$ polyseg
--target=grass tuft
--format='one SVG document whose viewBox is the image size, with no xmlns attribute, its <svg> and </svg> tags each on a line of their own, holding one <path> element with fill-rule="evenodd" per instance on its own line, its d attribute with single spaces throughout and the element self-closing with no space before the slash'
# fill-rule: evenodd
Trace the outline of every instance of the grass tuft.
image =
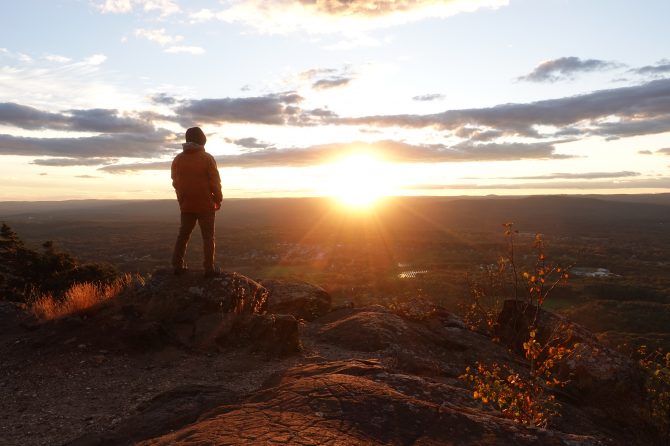
<svg viewBox="0 0 670 446">
<path fill-rule="evenodd" d="M 51 294 L 46 294 L 41 296 L 34 300 L 30 307 L 31 312 L 40 320 L 52 320 L 79 313 L 92 307 L 102 302 L 115 298 L 133 283 L 136 279 L 141 282 L 141 278 L 136 278 L 130 274 L 126 274 L 107 284 L 95 283 L 91 282 L 75 283 L 65 292 L 63 299 L 54 298 Z"/>
</svg>

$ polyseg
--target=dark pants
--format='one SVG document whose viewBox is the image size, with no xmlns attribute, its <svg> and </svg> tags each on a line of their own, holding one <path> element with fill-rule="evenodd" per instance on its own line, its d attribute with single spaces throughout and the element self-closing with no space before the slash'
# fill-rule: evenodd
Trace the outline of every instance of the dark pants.
<svg viewBox="0 0 670 446">
<path fill-rule="evenodd" d="M 205 271 L 210 271 L 214 269 L 214 257 L 215 247 L 214 234 L 215 210 L 210 212 L 198 213 L 191 213 L 181 212 L 181 223 L 173 254 L 172 262 L 173 268 L 186 268 L 186 264 L 184 258 L 187 246 L 192 232 L 197 222 L 199 225 L 203 240 L 203 245 L 204 257 L 203 266 Z"/>
</svg>

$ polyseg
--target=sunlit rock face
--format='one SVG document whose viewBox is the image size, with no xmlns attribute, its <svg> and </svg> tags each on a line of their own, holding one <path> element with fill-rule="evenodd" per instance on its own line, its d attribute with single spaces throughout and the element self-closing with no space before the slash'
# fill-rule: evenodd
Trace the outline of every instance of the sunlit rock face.
<svg viewBox="0 0 670 446">
<path fill-rule="evenodd" d="M 290 314 L 298 318 L 310 321 L 326 314 L 331 310 L 331 296 L 322 288 L 315 285 L 300 281 L 288 281 L 284 280 L 268 279 L 261 282 L 262 286 L 268 289 L 269 293 L 268 300 L 268 311 L 272 313 L 285 314 Z"/>
</svg>

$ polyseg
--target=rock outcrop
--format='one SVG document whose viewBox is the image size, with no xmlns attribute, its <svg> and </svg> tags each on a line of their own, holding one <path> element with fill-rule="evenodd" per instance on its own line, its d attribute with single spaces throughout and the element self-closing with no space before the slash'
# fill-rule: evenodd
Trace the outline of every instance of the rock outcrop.
<svg viewBox="0 0 670 446">
<path fill-rule="evenodd" d="M 201 273 L 194 272 L 176 276 L 167 271 L 158 271 L 142 286 L 82 314 L 47 323 L 45 327 L 55 327 L 57 336 L 64 339 L 75 337 L 87 340 L 90 344 L 107 350 L 141 352 L 154 351 L 169 347 L 176 347 L 194 351 L 216 352 L 233 348 L 243 348 L 273 356 L 287 355 L 299 352 L 301 347 L 298 332 L 298 323 L 294 316 L 267 314 L 268 291 L 259 283 L 239 274 L 224 274 L 219 277 L 204 279 Z M 34 340 L 36 347 L 54 340 L 47 337 Z"/>
<path fill-rule="evenodd" d="M 588 331 L 548 312 L 533 310 L 517 302 L 506 302 L 499 320 L 498 342 L 468 329 L 457 316 L 433 304 L 341 308 L 299 324 L 294 314 L 272 314 L 268 289 L 258 282 L 233 274 L 205 280 L 197 273 L 178 277 L 159 272 L 143 286 L 83 314 L 43 324 L 29 331 L 15 324 L 16 336 L 0 336 L 0 352 L 14 359 L 11 366 L 0 365 L 0 390 L 21 388 L 20 353 L 31 361 L 38 351 L 40 363 L 31 382 L 49 387 L 54 371 L 63 369 L 63 355 L 70 355 L 68 380 L 81 380 L 71 389 L 83 389 L 81 400 L 87 401 L 86 413 L 100 411 L 101 402 L 90 394 L 114 375 L 115 390 L 125 395 L 111 413 L 99 416 L 109 424 L 86 424 L 66 437 L 72 446 L 105 445 L 295 444 L 310 445 L 414 444 L 419 445 L 511 445 L 618 446 L 663 444 L 641 416 L 644 406 L 634 364 L 603 346 Z M 460 376 L 477 362 L 498 363 L 528 374 L 528 364 L 519 353 L 531 323 L 536 324 L 538 341 L 545 342 L 560 331 L 560 341 L 578 347 L 562 366 L 572 382 L 557 395 L 561 412 L 546 429 L 523 426 L 503 417 L 497 410 L 476 400 Z M 21 419 L 27 391 L 9 399 L 8 417 Z M 136 398 L 155 377 L 163 376 L 163 384 Z M 17 307 L 0 306 L 0 321 L 16 314 Z M 131 358 L 137 364 L 148 364 L 145 369 L 127 365 Z M 30 399 L 41 397 L 30 389 Z M 50 394 L 64 396 L 53 388 Z"/>
<path fill-rule="evenodd" d="M 140 445 L 262 444 L 341 445 L 386 445 L 395 444 L 440 445 L 556 445 L 587 446 L 606 445 L 606 441 L 595 436 L 569 434 L 553 431 L 526 428 L 487 412 L 453 402 L 469 400 L 466 392 L 462 389 L 435 381 L 389 372 L 377 361 L 348 360 L 301 366 L 289 370 L 274 382 L 274 386 L 257 391 L 240 403 L 222 405 L 203 414 L 197 421 L 174 432 L 136 443 Z"/>
<path fill-rule="evenodd" d="M 328 313 L 331 308 L 331 296 L 322 288 L 306 282 L 269 279 L 261 282 L 264 287 L 268 289 L 269 293 L 268 300 L 268 311 L 273 313 L 290 314 L 300 319 L 311 321 Z"/>
</svg>

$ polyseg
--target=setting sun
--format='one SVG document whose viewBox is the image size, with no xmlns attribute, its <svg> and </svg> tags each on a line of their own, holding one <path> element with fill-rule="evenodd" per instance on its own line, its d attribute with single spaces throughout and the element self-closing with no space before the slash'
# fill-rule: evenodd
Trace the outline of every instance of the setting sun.
<svg viewBox="0 0 670 446">
<path fill-rule="evenodd" d="M 355 154 L 342 159 L 332 164 L 329 170 L 330 174 L 326 184 L 326 193 L 336 198 L 343 204 L 351 208 L 364 209 L 369 208 L 380 198 L 391 193 L 391 180 L 387 164 L 370 154 Z"/>
</svg>

